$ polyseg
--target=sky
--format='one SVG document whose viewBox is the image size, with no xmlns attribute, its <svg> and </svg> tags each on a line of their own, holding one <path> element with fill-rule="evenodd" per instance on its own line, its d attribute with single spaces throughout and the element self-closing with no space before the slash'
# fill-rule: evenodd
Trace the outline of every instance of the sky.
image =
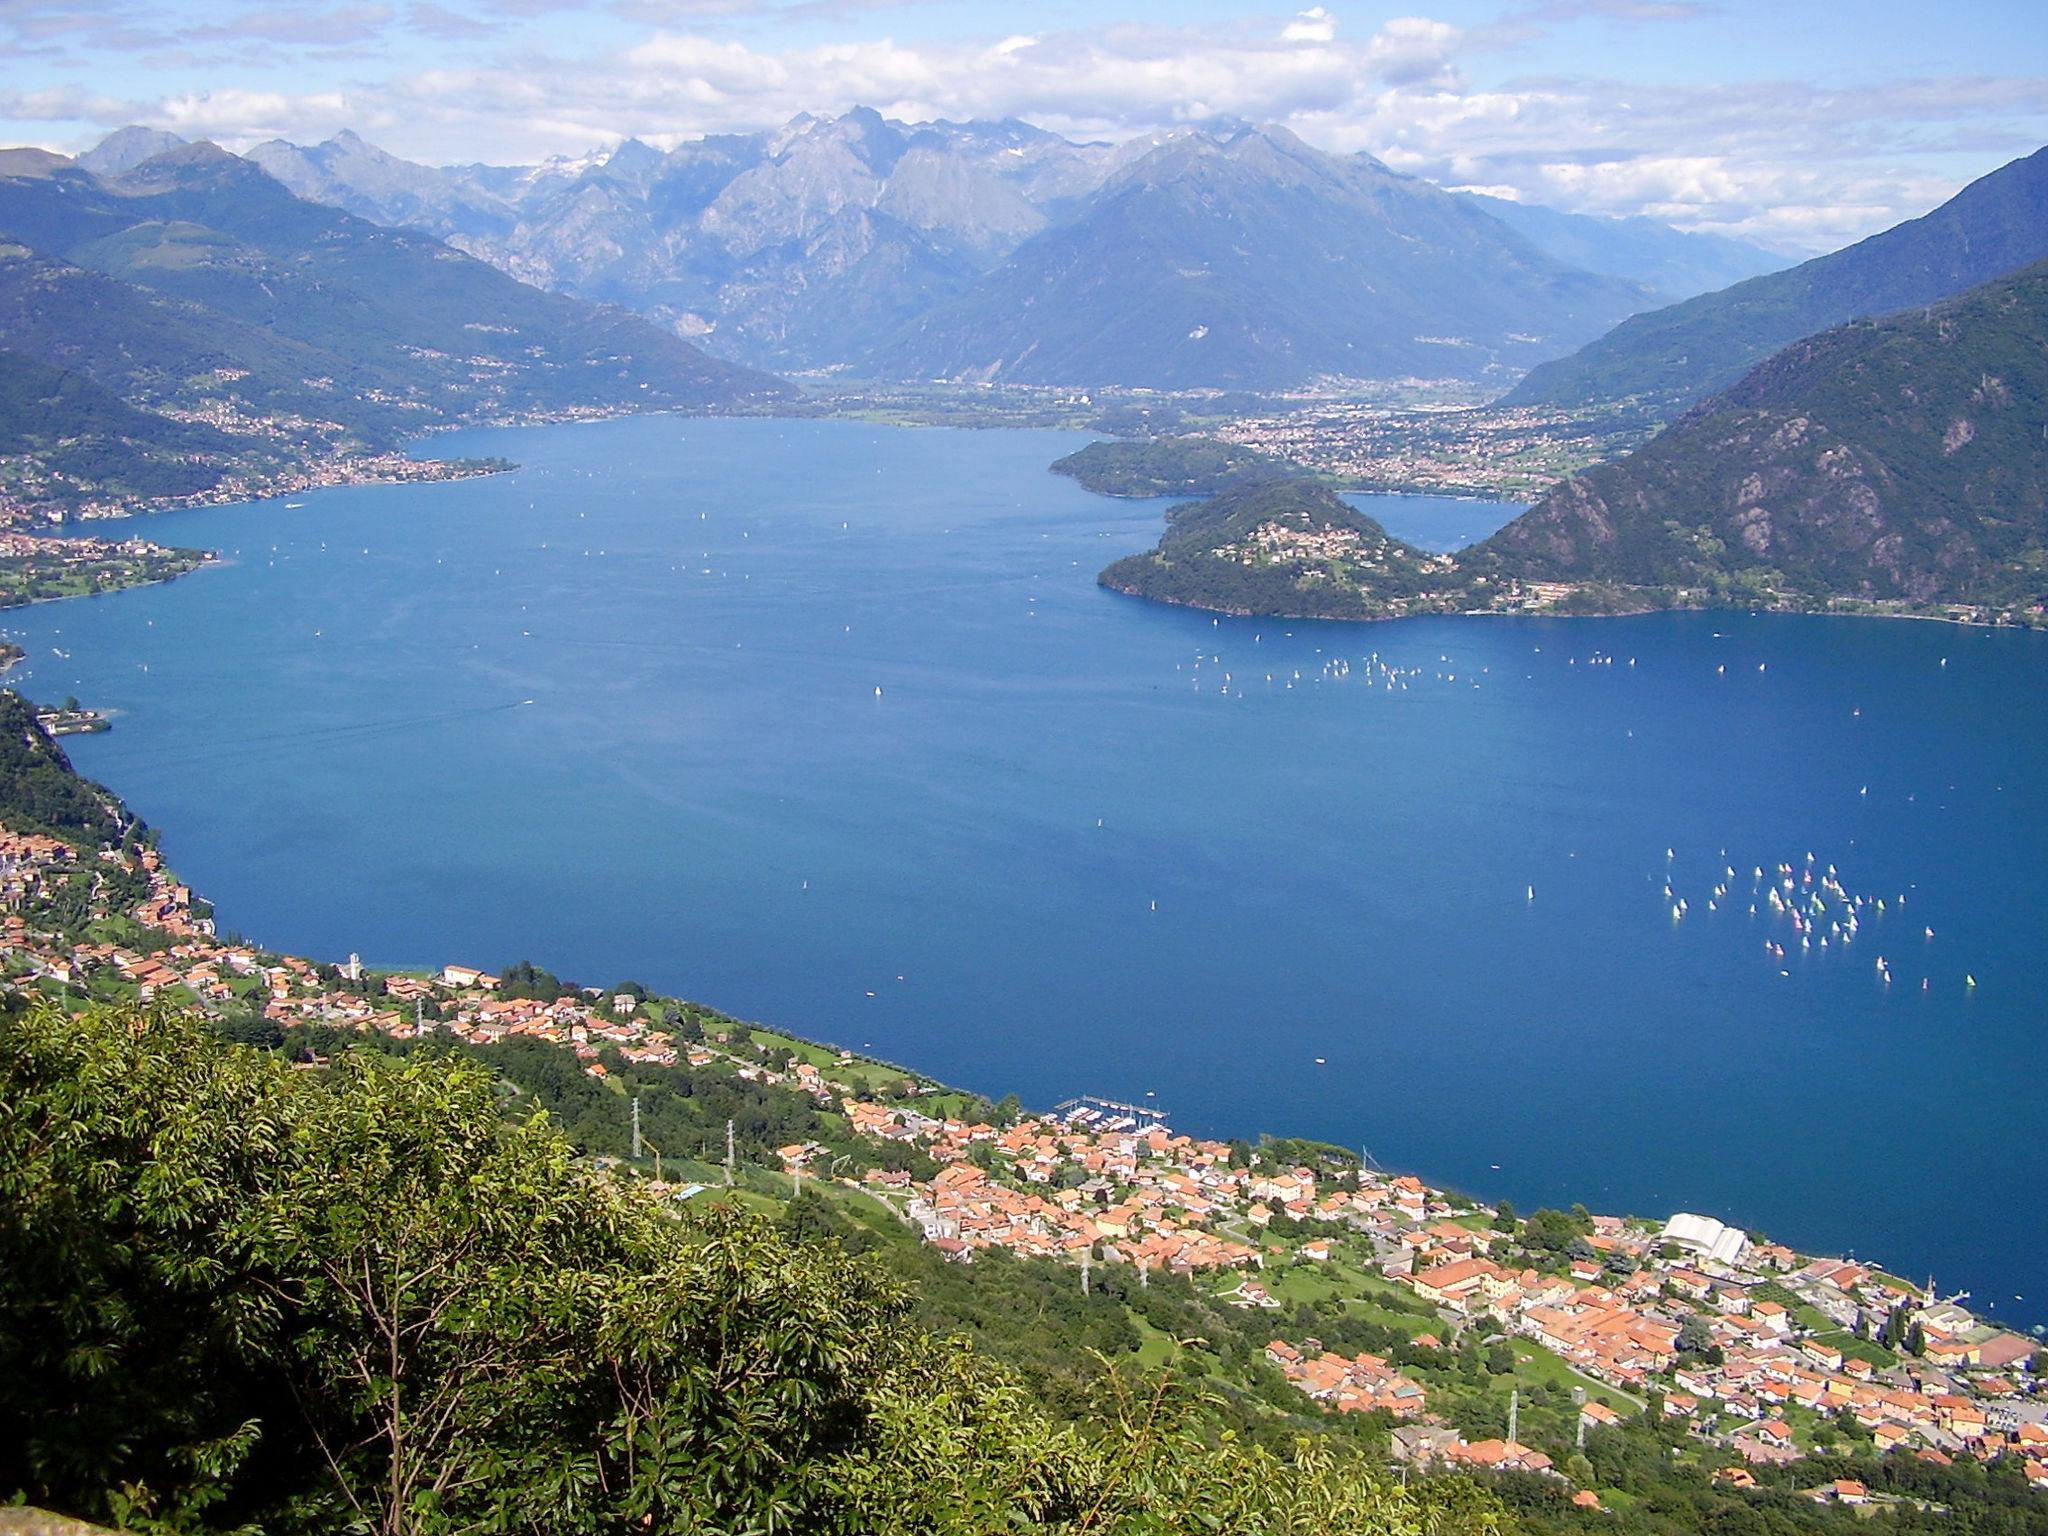
<svg viewBox="0 0 2048 1536">
<path fill-rule="evenodd" d="M 1120 140 L 1218 116 L 1279 123 L 1331 152 L 1367 151 L 1403 172 L 1578 212 L 1646 216 L 1803 255 L 1834 248 L 1935 206 L 1975 177 L 2048 143 L 2048 5 L 2039 0 L 1511 0 L 1412 0 L 1260 7 L 1224 0 L 280 0 L 0 0 L 0 142 L 79 152 L 121 124 L 140 122 L 239 149 L 272 136 L 312 143 L 346 127 L 399 156 L 429 162 L 527 163 L 638 137 L 664 148 L 709 133 L 753 131 L 862 104 L 907 121 L 1015 116 L 1074 137 Z"/>
</svg>

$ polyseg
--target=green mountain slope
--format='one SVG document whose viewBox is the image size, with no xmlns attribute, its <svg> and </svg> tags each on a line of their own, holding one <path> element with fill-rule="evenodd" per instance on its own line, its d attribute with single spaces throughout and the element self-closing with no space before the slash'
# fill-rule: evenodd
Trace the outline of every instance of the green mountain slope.
<svg viewBox="0 0 2048 1536">
<path fill-rule="evenodd" d="M 15 830 L 54 837 L 87 851 L 121 844 L 124 823 L 119 803 L 109 792 L 77 774 L 61 746 L 37 723 L 35 707 L 12 690 L 0 690 L 0 822 Z"/>
<path fill-rule="evenodd" d="M 1321 377 L 1487 377 L 1558 355 L 1649 301 L 1644 289 L 1559 264 L 1473 204 L 1363 158 L 1322 155 L 1282 129 L 1243 129 L 1173 138 L 1114 176 L 1070 219 L 1029 239 L 964 298 L 926 314 L 870 360 L 875 373 L 891 377 L 996 379 L 1020 383 L 1279 388 Z"/>
<path fill-rule="evenodd" d="M 1733 581 L 1792 597 L 2012 608 L 2039 614 L 2048 584 L 2048 261 L 1936 307 L 1838 327 L 1786 349 L 1628 458 L 1569 479 L 1523 516 L 1460 560 L 1470 570 L 1492 565 L 1525 580 L 1594 581 L 1677 588 L 1710 588 Z"/>
<path fill-rule="evenodd" d="M 213 461 L 229 449 L 226 437 L 203 424 L 177 422 L 132 406 L 84 376 L 0 348 L 0 461 L 32 458 L 38 473 L 65 487 L 68 493 L 175 497 L 203 491 L 218 482 L 220 472 Z M 22 497 L 44 494 L 46 487 L 11 486 L 0 478 L 0 489 Z"/>
<path fill-rule="evenodd" d="M 1632 398 L 1672 416 L 1707 394 L 1730 385 L 1767 356 L 1800 338 L 1848 320 L 1934 302 L 2048 256 L 2048 148 L 1980 178 L 1935 211 L 1829 255 L 1633 318 L 1571 355 L 1536 367 L 1505 399 L 1505 403 L 1571 405 Z"/>
<path fill-rule="evenodd" d="M 424 235 L 389 229 L 296 198 L 247 161 L 200 143 L 148 158 L 114 181 L 103 181 L 68 162 L 11 157 L 0 175 L 0 346 L 78 373 L 134 405 L 273 419 L 268 436 L 335 438 L 382 448 L 431 425 L 522 414 L 725 405 L 786 395 L 780 380 L 720 362 L 638 317 L 539 292 Z"/>
<path fill-rule="evenodd" d="M 1228 612 L 1340 618 L 1379 618 L 1426 612 L 1608 612 L 1731 603 L 1787 609 L 1929 614 L 1992 622 L 2040 623 L 2048 609 L 2048 261 L 1934 307 L 1840 326 L 1786 348 L 1628 457 L 1570 478 L 1490 538 L 1447 559 L 1402 547 L 1323 488 L 1295 479 L 1172 509 L 1159 549 L 1112 564 L 1099 579 L 1122 592 Z"/>
<path fill-rule="evenodd" d="M 1283 1457 L 1207 1431 L 1194 1395 L 1166 1379 L 1101 1379 L 1093 1428 L 1060 1423 L 968 1343 L 911 1325 L 904 1288 L 833 1242 L 797 1243 L 726 1205 L 676 1206 L 592 1174 L 546 1117 L 507 1119 L 491 1072 L 455 1059 L 348 1051 L 327 1072 L 296 1071 L 281 1054 L 222 1044 L 195 1015 L 36 1010 L 0 1024 L 0 1476 L 48 1507 L 154 1530 L 442 1535 L 477 1530 L 873 1533 L 1269 1531 L 1484 1536 L 1507 1524 L 1500 1503 L 1462 1479 L 1399 1480 L 1333 1436 Z"/>
</svg>

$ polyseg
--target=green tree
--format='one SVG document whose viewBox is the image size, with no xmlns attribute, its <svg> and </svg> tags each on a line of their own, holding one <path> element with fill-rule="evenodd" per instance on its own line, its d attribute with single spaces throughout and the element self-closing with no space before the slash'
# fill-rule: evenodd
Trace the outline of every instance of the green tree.
<svg viewBox="0 0 2048 1536">
<path fill-rule="evenodd" d="M 191 1015 L 33 1010 L 0 1020 L 0 1486 L 70 1511 L 151 1531 L 446 1536 L 470 1532 L 693 1533 L 752 1531 L 961 1535 L 1028 1530 L 1117 1533 L 1320 1531 L 1335 1536 L 1480 1536 L 1503 1529 L 1502 1506 L 1466 1481 L 1403 1491 L 1348 1442 L 1331 1435 L 1270 1449 L 1216 1431 L 1215 1406 L 1183 1375 L 1102 1367 L 1091 1376 L 1088 1431 L 1050 1421 L 1012 1377 L 963 1343 L 914 1326 L 907 1293 L 831 1237 L 841 1218 L 816 1194 L 791 1207 L 783 1232 L 716 1202 L 673 1210 L 584 1166 L 544 1114 L 502 1115 L 495 1077 L 456 1052 L 346 1050 L 327 1072 L 294 1071 L 281 1053 L 226 1045 Z M 1063 1275 L 1059 1306 L 1103 1309 L 1119 1351 L 1138 1342 L 1121 1301 L 1081 1297 Z M 1143 1303 L 1169 1322 L 1191 1291 L 1164 1276 Z"/>
</svg>

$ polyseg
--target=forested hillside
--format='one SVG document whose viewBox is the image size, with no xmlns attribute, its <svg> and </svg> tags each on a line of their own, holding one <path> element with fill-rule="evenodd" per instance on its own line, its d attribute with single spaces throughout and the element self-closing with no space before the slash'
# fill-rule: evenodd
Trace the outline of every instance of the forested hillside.
<svg viewBox="0 0 2048 1536">
<path fill-rule="evenodd" d="M 457 423 L 648 409 L 704 409 L 784 399 L 793 392 L 778 379 L 712 359 L 687 342 L 635 315 L 536 290 L 423 234 L 385 228 L 294 196 L 253 164 L 208 144 L 182 145 L 99 177 L 61 156 L 0 151 L 0 398 L 11 406 L 0 429 L 0 502 L 17 513 L 115 509 L 182 498 L 255 494 L 262 487 L 348 477 L 339 460 L 391 455 L 424 431 Z M 427 474 L 418 464 L 382 464 L 382 477 Z"/>
<path fill-rule="evenodd" d="M 1631 456 L 1569 479 L 1530 511 L 1460 559 L 1471 570 L 1499 569 L 1525 579 L 1701 589 L 1766 600 L 1781 594 L 1817 603 L 1833 598 L 2035 612 L 2048 596 L 2048 262 L 1942 305 L 1840 327 L 1787 348 Z"/>
<path fill-rule="evenodd" d="M 1338 1441 L 1306 1440 L 1281 1457 L 1208 1429 L 1199 1404 L 1167 1376 L 1097 1375 L 1087 1428 L 1050 1418 L 1012 1376 L 967 1345 L 908 1325 L 912 1299 L 879 1268 L 830 1243 L 794 1242 L 723 1204 L 676 1211 L 588 1171 L 545 1117 L 503 1117 L 490 1075 L 456 1060 L 350 1052 L 326 1072 L 296 1072 L 280 1055 L 218 1043 L 191 1017 L 33 1011 L 0 1027 L 0 1481 L 68 1514 L 168 1530 L 826 1532 L 1163 1531 L 1492 1532 L 1506 1523 L 1499 1503 L 1462 1479 L 1401 1485 Z"/>
<path fill-rule="evenodd" d="M 2048 257 L 2048 148 L 1978 178 L 1940 208 L 1839 251 L 1630 319 L 1569 356 L 1540 364 L 1505 399 L 1510 404 L 1576 405 L 1629 398 L 1673 417 L 1701 398 L 1733 384 L 1770 354 L 1804 337 L 1850 320 L 1935 302 Z"/>
</svg>

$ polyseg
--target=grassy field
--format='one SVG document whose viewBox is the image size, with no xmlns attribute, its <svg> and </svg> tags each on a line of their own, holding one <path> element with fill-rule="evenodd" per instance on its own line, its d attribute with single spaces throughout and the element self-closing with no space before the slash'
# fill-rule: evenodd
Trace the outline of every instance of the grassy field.
<svg viewBox="0 0 2048 1536">
<path fill-rule="evenodd" d="M 1846 1358 L 1860 1359 L 1880 1368 L 1895 1366 L 1900 1358 L 1897 1354 L 1872 1340 L 1858 1338 L 1848 1330 L 1836 1330 L 1816 1336 L 1816 1341 L 1838 1348 Z"/>
</svg>

